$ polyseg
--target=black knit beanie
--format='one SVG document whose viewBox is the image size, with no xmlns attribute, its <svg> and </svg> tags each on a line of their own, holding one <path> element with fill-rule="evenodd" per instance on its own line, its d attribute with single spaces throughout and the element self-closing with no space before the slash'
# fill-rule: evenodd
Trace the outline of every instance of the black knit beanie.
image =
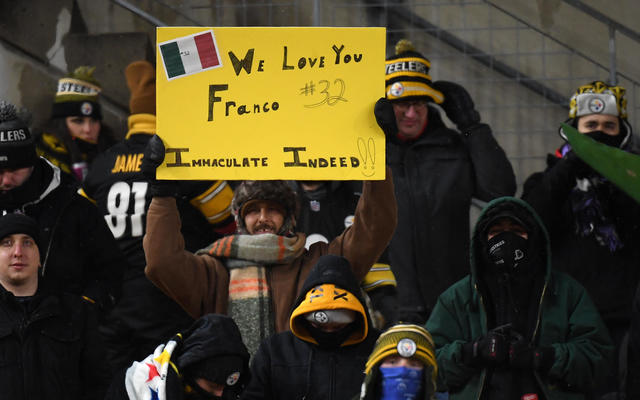
<svg viewBox="0 0 640 400">
<path fill-rule="evenodd" d="M 0 169 L 13 169 L 29 167 L 34 165 L 37 158 L 34 141 L 30 131 L 26 123 L 18 118 L 16 109 L 14 105 L 0 100 Z"/>
<path fill-rule="evenodd" d="M 18 213 L 11 213 L 0 217 L 0 240 L 12 234 L 25 234 L 29 236 L 39 245 L 39 228 L 37 222 L 32 218 L 26 215 Z"/>
</svg>

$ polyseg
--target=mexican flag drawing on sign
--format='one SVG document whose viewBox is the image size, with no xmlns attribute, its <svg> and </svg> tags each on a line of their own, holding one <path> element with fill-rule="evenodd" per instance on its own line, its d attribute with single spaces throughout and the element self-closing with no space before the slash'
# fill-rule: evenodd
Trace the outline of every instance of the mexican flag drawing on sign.
<svg viewBox="0 0 640 400">
<path fill-rule="evenodd" d="M 210 69 L 222 66 L 218 53 L 217 47 L 212 30 L 207 31 L 179 38 L 175 40 L 164 42 L 159 44 L 161 54 L 168 81 L 169 80 L 189 75 Z"/>
</svg>

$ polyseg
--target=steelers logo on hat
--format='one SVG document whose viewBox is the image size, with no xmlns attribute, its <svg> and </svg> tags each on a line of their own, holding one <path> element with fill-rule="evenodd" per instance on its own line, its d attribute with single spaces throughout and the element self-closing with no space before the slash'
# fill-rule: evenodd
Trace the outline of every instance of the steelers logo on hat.
<svg viewBox="0 0 640 400">
<path fill-rule="evenodd" d="M 226 384 L 227 386 L 231 386 L 235 385 L 238 381 L 240 376 L 240 372 L 238 371 L 236 371 L 229 375 L 226 380 Z"/>
<path fill-rule="evenodd" d="M 412 339 L 404 338 L 399 341 L 397 345 L 397 350 L 399 355 L 405 358 L 411 357 L 416 353 L 417 347 L 416 343 Z"/>
<path fill-rule="evenodd" d="M 80 108 L 82 114 L 87 116 L 91 115 L 93 111 L 93 107 L 91 103 L 87 102 L 83 102 Z"/>
<path fill-rule="evenodd" d="M 400 82 L 396 82 L 391 85 L 391 86 L 389 90 L 391 95 L 395 97 L 399 97 L 403 94 L 405 89 L 403 84 Z"/>
<path fill-rule="evenodd" d="M 318 311 L 314 313 L 313 316 L 316 322 L 323 324 L 328 322 L 329 320 L 328 315 L 323 311 Z"/>
<path fill-rule="evenodd" d="M 588 106 L 589 110 L 593 113 L 600 113 L 604 110 L 605 106 L 605 105 L 601 98 L 595 97 L 589 101 Z"/>
</svg>

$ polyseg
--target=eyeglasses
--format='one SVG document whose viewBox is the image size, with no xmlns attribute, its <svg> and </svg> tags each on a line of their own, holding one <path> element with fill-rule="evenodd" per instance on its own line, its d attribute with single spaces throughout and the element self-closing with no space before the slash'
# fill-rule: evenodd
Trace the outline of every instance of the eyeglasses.
<svg viewBox="0 0 640 400">
<path fill-rule="evenodd" d="M 397 109 L 403 112 L 408 111 L 412 106 L 416 110 L 426 110 L 427 106 L 427 101 L 423 100 L 401 100 L 393 102 L 393 106 Z"/>
</svg>

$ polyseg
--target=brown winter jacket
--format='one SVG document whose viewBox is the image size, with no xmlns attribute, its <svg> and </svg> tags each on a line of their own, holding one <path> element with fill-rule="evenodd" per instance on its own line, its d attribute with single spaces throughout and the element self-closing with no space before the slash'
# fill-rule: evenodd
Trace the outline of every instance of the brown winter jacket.
<svg viewBox="0 0 640 400">
<path fill-rule="evenodd" d="M 387 167 L 385 181 L 364 181 L 363 192 L 356 209 L 353 225 L 328 244 L 316 243 L 291 263 L 270 266 L 267 270 L 267 278 L 273 301 L 276 332 L 289 331 L 289 316 L 295 300 L 309 272 L 321 255 L 328 254 L 341 255 L 348 259 L 359 282 L 384 250 L 393 234 L 397 223 L 395 195 L 390 171 Z M 227 313 L 229 274 L 221 261 L 207 254 L 196 255 L 184 249 L 184 241 L 180 232 L 180 219 L 174 198 L 161 198 L 155 197 L 148 210 L 146 232 L 143 243 L 147 264 L 145 271 L 149 279 L 164 292 L 182 306 L 192 317 L 197 318 L 208 313 Z"/>
</svg>

